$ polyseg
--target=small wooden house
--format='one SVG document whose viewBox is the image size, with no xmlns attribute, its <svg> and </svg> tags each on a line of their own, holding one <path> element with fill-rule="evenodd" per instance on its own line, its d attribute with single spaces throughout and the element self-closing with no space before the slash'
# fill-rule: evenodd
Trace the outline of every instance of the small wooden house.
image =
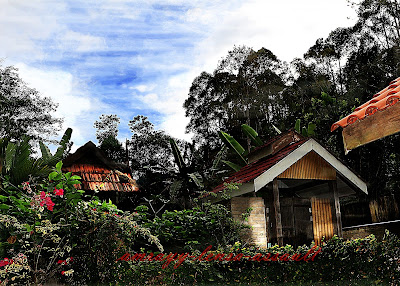
<svg viewBox="0 0 400 286">
<path fill-rule="evenodd" d="M 76 186 L 78 188 L 83 190 L 89 194 L 95 194 L 101 199 L 111 199 L 116 204 L 120 206 L 122 205 L 126 206 L 130 204 L 130 198 L 137 193 L 139 189 L 136 183 L 132 178 L 129 166 L 117 163 L 108 158 L 102 150 L 96 147 L 96 145 L 90 141 L 83 146 L 77 149 L 75 153 L 68 156 L 63 160 L 62 172 L 72 172 L 73 175 L 77 175 L 81 177 L 81 184 Z"/>
<path fill-rule="evenodd" d="M 309 243 L 314 240 L 317 244 L 321 243 L 322 238 L 329 239 L 335 234 L 342 236 L 342 228 L 340 206 L 340 199 L 349 196 L 367 194 L 367 186 L 364 181 L 314 139 L 303 137 L 294 131 L 288 131 L 270 140 L 249 154 L 249 164 L 239 170 L 214 189 L 216 193 L 220 192 L 225 188 L 224 183 L 239 183 L 238 189 L 231 194 L 230 205 L 233 217 L 240 220 L 241 214 L 249 208 L 253 208 L 247 222 L 252 226 L 249 235 L 255 244 L 264 247 L 271 243 L 298 245 Z"/>
</svg>

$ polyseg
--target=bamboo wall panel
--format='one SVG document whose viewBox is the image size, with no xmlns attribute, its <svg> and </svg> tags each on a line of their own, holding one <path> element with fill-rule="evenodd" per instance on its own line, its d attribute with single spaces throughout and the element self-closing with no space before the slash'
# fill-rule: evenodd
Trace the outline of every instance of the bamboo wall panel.
<svg viewBox="0 0 400 286">
<path fill-rule="evenodd" d="M 309 179 L 332 180 L 336 180 L 336 172 L 334 168 L 330 165 L 321 157 L 313 151 L 312 151 L 306 155 L 277 177 L 279 178 L 296 179 Z"/>
<path fill-rule="evenodd" d="M 316 245 L 320 245 L 323 237 L 325 237 L 325 241 L 333 237 L 334 233 L 334 224 L 332 216 L 331 200 L 329 199 L 311 198 L 312 208 L 313 226 L 314 236 L 314 240 Z"/>
</svg>

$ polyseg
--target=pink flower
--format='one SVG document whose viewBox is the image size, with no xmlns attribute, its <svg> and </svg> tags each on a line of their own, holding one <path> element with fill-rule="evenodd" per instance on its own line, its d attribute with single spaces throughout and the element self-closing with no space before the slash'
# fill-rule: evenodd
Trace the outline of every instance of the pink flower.
<svg viewBox="0 0 400 286">
<path fill-rule="evenodd" d="M 46 196 L 46 194 L 43 190 L 40 194 L 40 199 L 44 199 Z"/>
<path fill-rule="evenodd" d="M 56 196 L 63 196 L 64 192 L 64 190 L 62 189 L 55 189 L 54 192 Z"/>
</svg>

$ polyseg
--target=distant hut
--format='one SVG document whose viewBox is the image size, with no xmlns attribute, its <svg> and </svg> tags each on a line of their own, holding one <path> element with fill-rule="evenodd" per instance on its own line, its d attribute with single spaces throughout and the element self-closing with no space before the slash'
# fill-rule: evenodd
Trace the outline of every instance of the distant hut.
<svg viewBox="0 0 400 286">
<path fill-rule="evenodd" d="M 129 209 L 139 190 L 135 180 L 132 177 L 129 166 L 115 162 L 107 157 L 105 153 L 92 142 L 90 141 L 83 146 L 77 149 L 76 153 L 68 155 L 63 161 L 62 172 L 70 172 L 81 177 L 81 184 L 75 187 L 83 190 L 88 194 L 95 194 L 101 199 L 111 199 L 115 204 L 124 209 Z"/>
</svg>

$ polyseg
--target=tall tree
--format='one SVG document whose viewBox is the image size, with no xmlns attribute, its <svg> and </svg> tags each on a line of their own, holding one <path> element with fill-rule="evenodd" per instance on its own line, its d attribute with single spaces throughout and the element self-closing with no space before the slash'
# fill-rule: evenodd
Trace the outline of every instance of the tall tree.
<svg viewBox="0 0 400 286">
<path fill-rule="evenodd" d="M 155 130 L 153 123 L 150 122 L 146 116 L 138 115 L 133 118 L 129 123 L 129 127 L 132 133 L 132 136 L 128 143 L 129 151 L 129 158 L 131 162 L 132 170 L 138 174 L 136 175 L 142 175 L 150 170 L 160 172 L 173 167 L 173 157 L 170 148 L 169 140 L 172 138 L 163 131 Z"/>
<path fill-rule="evenodd" d="M 120 122 L 120 118 L 116 115 L 110 115 L 102 114 L 99 118 L 99 120 L 94 122 L 94 128 L 96 128 L 96 137 L 100 145 L 106 138 L 110 137 L 117 138 L 118 134 L 118 127 Z"/>
<path fill-rule="evenodd" d="M 21 138 L 24 134 L 34 139 L 40 139 L 46 141 L 52 136 L 56 135 L 60 129 L 63 121 L 62 119 L 53 117 L 51 113 L 57 110 L 57 104 L 47 97 L 41 97 L 38 91 L 28 86 L 19 76 L 16 68 L 11 66 L 7 67 L 0 66 L 0 137 L 7 137 L 11 140 Z"/>
<path fill-rule="evenodd" d="M 242 135 L 240 128 L 241 124 L 249 124 L 262 134 L 269 135 L 272 129 L 271 123 L 279 122 L 281 118 L 286 115 L 287 109 L 283 108 L 282 91 L 285 87 L 285 81 L 287 72 L 286 65 L 277 59 L 273 53 L 265 48 L 255 51 L 249 47 L 235 47 L 219 64 L 213 74 L 203 73 L 193 81 L 188 98 L 183 105 L 190 120 L 186 130 L 194 133 L 197 142 L 204 142 L 214 149 L 218 141 L 212 139 L 217 138 L 217 130 L 225 130 L 240 140 L 246 140 Z"/>
</svg>

